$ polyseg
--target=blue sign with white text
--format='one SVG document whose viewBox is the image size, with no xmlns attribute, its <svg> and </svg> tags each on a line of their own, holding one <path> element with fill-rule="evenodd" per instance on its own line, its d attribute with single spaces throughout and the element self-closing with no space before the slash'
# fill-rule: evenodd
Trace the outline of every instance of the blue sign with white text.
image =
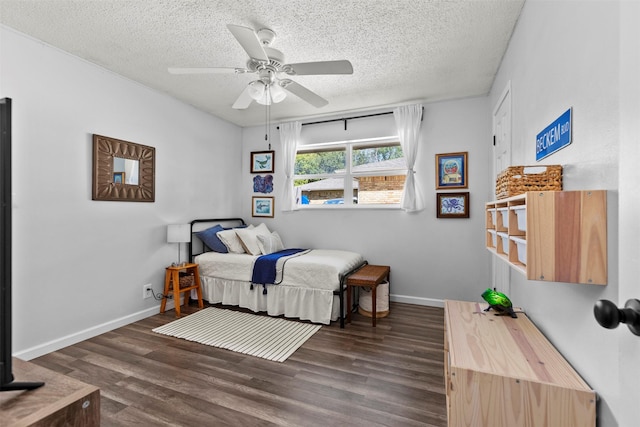
<svg viewBox="0 0 640 427">
<path fill-rule="evenodd" d="M 550 155 L 571 143 L 572 128 L 572 124 L 571 107 L 557 119 L 536 136 L 536 162 Z"/>
</svg>

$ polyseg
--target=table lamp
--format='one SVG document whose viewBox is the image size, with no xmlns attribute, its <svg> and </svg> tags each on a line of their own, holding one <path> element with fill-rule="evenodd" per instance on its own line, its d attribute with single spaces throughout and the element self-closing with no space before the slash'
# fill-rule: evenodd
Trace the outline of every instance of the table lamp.
<svg viewBox="0 0 640 427">
<path fill-rule="evenodd" d="M 189 242 L 191 238 L 191 224 L 172 224 L 168 225 L 167 232 L 167 243 L 178 243 L 178 266 L 181 262 L 180 252 L 181 244 L 184 243 Z"/>
</svg>

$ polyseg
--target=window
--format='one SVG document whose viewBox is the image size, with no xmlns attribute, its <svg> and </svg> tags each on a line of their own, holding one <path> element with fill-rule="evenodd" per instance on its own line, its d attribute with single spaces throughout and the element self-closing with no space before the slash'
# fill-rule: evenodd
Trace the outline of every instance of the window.
<svg viewBox="0 0 640 427">
<path fill-rule="evenodd" d="M 318 206 L 326 207 L 338 205 L 399 205 L 406 177 L 407 168 L 402 149 L 396 138 L 379 139 L 308 145 L 299 147 L 297 152 L 294 173 L 295 194 L 299 205 Z"/>
</svg>

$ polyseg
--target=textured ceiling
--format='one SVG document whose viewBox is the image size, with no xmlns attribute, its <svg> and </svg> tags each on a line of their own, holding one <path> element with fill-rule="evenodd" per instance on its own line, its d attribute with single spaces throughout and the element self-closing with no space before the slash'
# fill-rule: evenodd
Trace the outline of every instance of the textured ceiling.
<svg viewBox="0 0 640 427">
<path fill-rule="evenodd" d="M 0 23 L 138 82 L 161 91 L 214 115 L 241 126 L 264 124 L 265 106 L 254 103 L 245 111 L 230 108 L 249 82 L 255 79 L 255 74 L 172 75 L 167 72 L 167 67 L 245 67 L 248 56 L 226 27 L 229 23 L 258 29 L 270 28 L 278 35 L 271 46 L 283 51 L 287 63 L 347 59 L 353 64 L 353 75 L 291 77 L 296 81 L 329 101 L 327 107 L 315 108 L 290 93 L 283 102 L 271 106 L 271 120 L 277 121 L 295 118 L 317 117 L 350 110 L 364 110 L 416 101 L 426 102 L 487 94 L 525 0 L 216 0 L 0 0 Z"/>
</svg>

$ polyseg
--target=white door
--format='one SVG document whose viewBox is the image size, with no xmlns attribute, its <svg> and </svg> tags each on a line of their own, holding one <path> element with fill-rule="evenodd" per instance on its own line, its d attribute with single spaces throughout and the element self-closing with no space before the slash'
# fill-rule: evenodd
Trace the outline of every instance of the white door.
<svg viewBox="0 0 640 427">
<path fill-rule="evenodd" d="M 493 175 L 494 179 L 502 170 L 511 165 L 511 108 L 510 81 L 498 101 L 494 109 L 493 120 L 493 132 L 494 136 L 493 147 Z M 511 269 L 507 263 L 492 256 L 493 278 L 493 288 L 508 295 L 510 294 L 510 279 Z"/>
</svg>

